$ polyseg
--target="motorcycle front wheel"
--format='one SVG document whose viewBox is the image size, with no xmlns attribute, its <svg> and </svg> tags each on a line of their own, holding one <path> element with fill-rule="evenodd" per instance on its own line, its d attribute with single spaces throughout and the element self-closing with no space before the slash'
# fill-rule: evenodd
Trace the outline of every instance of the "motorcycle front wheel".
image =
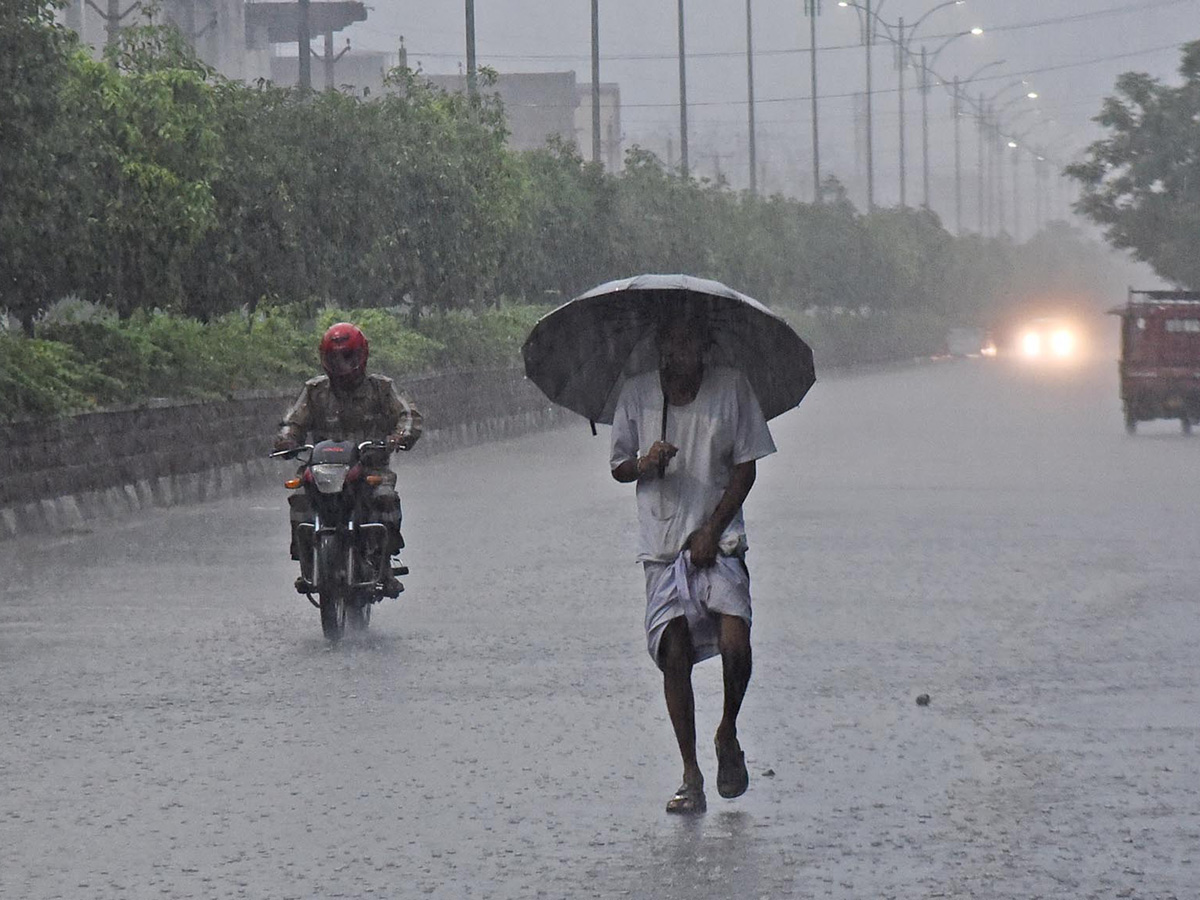
<svg viewBox="0 0 1200 900">
<path fill-rule="evenodd" d="M 361 606 L 351 606 L 346 609 L 346 623 L 351 631 L 366 631 L 369 625 L 371 613 L 371 609 L 370 605 L 365 605 Z"/>
<path fill-rule="evenodd" d="M 317 551 L 317 566 L 319 606 L 322 628 L 325 638 L 330 641 L 338 641 L 342 637 L 346 622 L 346 596 L 348 591 L 345 554 L 341 542 L 336 534 L 325 534 L 320 536 Z"/>
</svg>

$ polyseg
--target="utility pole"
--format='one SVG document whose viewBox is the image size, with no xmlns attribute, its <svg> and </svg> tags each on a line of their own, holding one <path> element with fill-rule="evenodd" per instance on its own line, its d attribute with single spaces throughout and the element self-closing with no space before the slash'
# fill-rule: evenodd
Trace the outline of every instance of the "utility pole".
<svg viewBox="0 0 1200 900">
<path fill-rule="evenodd" d="M 684 0 L 678 0 L 678 37 L 680 113 L 680 172 L 683 178 L 689 178 L 688 141 L 688 127 L 686 81 L 685 27 L 684 18 Z"/>
<path fill-rule="evenodd" d="M 1013 195 L 1013 236 L 1014 242 L 1019 243 L 1021 239 L 1021 223 L 1020 192 L 1019 188 L 1020 180 L 1019 167 L 1021 148 L 1013 149 L 1012 167 Z"/>
<path fill-rule="evenodd" d="M 757 195 L 757 168 L 756 145 L 755 108 L 754 78 L 752 0 L 746 0 L 746 19 L 747 35 L 746 39 L 747 57 L 748 111 L 748 143 L 750 190 L 751 195 Z"/>
<path fill-rule="evenodd" d="M 478 94 L 475 22 L 475 9 L 474 0 L 465 0 L 466 26 L 467 87 L 469 96 L 472 100 L 476 98 Z M 302 3 L 308 0 L 301 0 Z"/>
<path fill-rule="evenodd" d="M 1035 233 L 1041 232 L 1044 222 L 1045 164 L 1044 158 L 1039 154 L 1035 157 L 1034 164 L 1035 188 Z"/>
<path fill-rule="evenodd" d="M 929 90 L 927 56 L 924 44 L 921 49 L 921 85 L 922 107 L 922 158 L 923 180 L 923 204 L 926 210 L 930 208 L 930 179 L 929 146 L 928 99 Z M 955 122 L 956 140 L 957 142 L 957 118 Z"/>
<path fill-rule="evenodd" d="M 809 16 L 810 40 L 810 66 L 812 133 L 812 147 L 814 190 L 814 202 L 819 205 L 823 201 L 821 184 L 819 138 L 818 109 L 817 29 L 816 22 L 817 16 L 820 12 L 820 0 L 805 0 L 805 12 Z"/>
<path fill-rule="evenodd" d="M 962 194 L 961 171 L 961 130 L 960 126 L 961 110 L 961 100 L 959 78 L 955 77 L 953 83 L 954 152 L 955 168 L 955 209 L 956 235 L 962 236 Z"/>
<path fill-rule="evenodd" d="M 866 0 L 866 39 L 865 43 L 866 49 L 866 154 L 868 210 L 873 212 L 875 208 L 874 191 L 873 148 L 872 105 L 872 74 L 871 49 L 873 41 L 873 23 L 872 0 Z"/>
<path fill-rule="evenodd" d="M 105 21 L 106 37 L 106 46 L 112 47 L 116 43 L 121 27 L 120 21 L 141 7 L 140 1 L 134 3 L 122 13 L 120 9 L 120 0 L 108 0 L 106 9 L 102 9 L 92 0 L 86 0 L 87 4 Z M 82 30 L 82 9 L 80 9 L 80 27 Z"/>
<path fill-rule="evenodd" d="M 592 130 L 592 159 L 595 164 L 601 162 L 600 72 L 599 27 L 599 0 L 591 0 L 592 61 L 592 85 L 591 92 L 592 108 L 591 112 Z"/>
<path fill-rule="evenodd" d="M 1000 130 L 1000 119 L 996 118 L 996 125 L 996 215 L 1000 229 L 997 234 L 1006 234 L 1008 230 L 1008 212 L 1004 207 L 1004 155 L 1004 150 L 1008 150 L 1008 144 Z"/>
<path fill-rule="evenodd" d="M 898 24 L 898 34 L 897 55 L 899 74 L 899 88 L 898 92 L 899 104 L 899 178 L 900 204 L 901 208 L 906 208 L 906 166 L 905 117 L 905 87 L 906 49 L 904 41 L 905 22 L 902 16 Z"/>
<path fill-rule="evenodd" d="M 977 128 L 978 135 L 977 206 L 978 228 L 980 235 L 986 235 L 985 208 L 985 135 L 986 131 L 985 124 L 985 117 L 984 96 L 980 92 L 978 109 Z"/>
<path fill-rule="evenodd" d="M 302 92 L 307 93 L 311 90 L 311 36 L 309 15 L 310 11 L 310 0 L 298 0 L 298 13 L 297 26 L 299 87 Z"/>
<path fill-rule="evenodd" d="M 323 63 L 325 90 L 332 91 L 336 89 L 335 80 L 335 65 L 350 49 L 350 42 L 347 38 L 345 47 L 335 54 L 333 50 L 333 30 L 327 30 L 324 36 L 324 54 L 312 53 Z"/>
</svg>

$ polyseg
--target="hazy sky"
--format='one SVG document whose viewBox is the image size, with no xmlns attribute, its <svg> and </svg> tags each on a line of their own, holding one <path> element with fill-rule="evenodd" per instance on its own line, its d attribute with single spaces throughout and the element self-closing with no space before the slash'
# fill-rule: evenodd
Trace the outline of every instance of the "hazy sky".
<svg viewBox="0 0 1200 900">
<path fill-rule="evenodd" d="M 932 13 L 919 27 L 911 47 L 935 49 L 949 36 L 981 25 L 985 35 L 961 37 L 941 53 L 932 69 L 950 79 L 998 59 L 971 87 L 971 94 L 992 93 L 1023 77 L 1029 85 L 1003 93 L 999 104 L 1036 89 L 1038 101 L 1017 100 L 1007 111 L 1013 133 L 1033 128 L 1032 139 L 1048 147 L 1058 162 L 1069 158 L 1098 134 L 1090 121 L 1119 73 L 1136 68 L 1171 81 L 1177 78 L 1178 44 L 1200 37 L 1200 0 L 969 0 Z M 705 175 L 718 163 L 734 184 L 745 184 L 746 136 L 745 0 L 686 0 L 686 16 L 692 168 Z M 602 80 L 620 84 L 625 147 L 639 143 L 665 156 L 669 140 L 679 152 L 676 0 L 601 0 Z M 753 0 L 759 154 L 766 167 L 767 185 L 803 195 L 811 183 L 809 43 L 803 0 Z M 590 80 L 590 0 L 475 0 L 479 62 L 502 71 L 577 71 L 580 82 Z M 857 13 L 824 0 L 818 36 L 819 83 L 822 167 L 860 191 L 864 169 L 862 92 L 866 69 Z M 395 50 L 403 34 L 411 62 L 432 73 L 458 71 L 464 60 L 464 0 L 375 0 L 367 21 L 346 32 L 359 49 Z M 873 52 L 876 191 L 881 203 L 895 202 L 898 192 L 898 76 L 891 46 L 882 40 Z M 952 119 L 949 92 L 936 86 L 929 96 L 933 206 L 944 207 L 953 184 Z M 921 190 L 920 97 L 910 70 L 906 95 L 909 200 L 919 202 Z M 938 4 L 935 0 L 874 0 L 881 19 L 893 24 L 903 15 L 910 25 Z M 963 166 L 973 166 L 976 152 L 974 125 L 962 122 Z"/>
</svg>

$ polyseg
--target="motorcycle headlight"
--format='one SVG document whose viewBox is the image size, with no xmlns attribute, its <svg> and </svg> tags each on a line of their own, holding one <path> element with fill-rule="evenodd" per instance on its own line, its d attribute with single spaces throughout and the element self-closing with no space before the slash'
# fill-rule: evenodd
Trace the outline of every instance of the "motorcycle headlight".
<svg viewBox="0 0 1200 900">
<path fill-rule="evenodd" d="M 324 493 L 336 493 L 341 491 L 345 482 L 348 470 L 348 466 L 341 464 L 323 464 L 315 464 L 311 467 L 313 478 L 319 492 Z"/>
</svg>

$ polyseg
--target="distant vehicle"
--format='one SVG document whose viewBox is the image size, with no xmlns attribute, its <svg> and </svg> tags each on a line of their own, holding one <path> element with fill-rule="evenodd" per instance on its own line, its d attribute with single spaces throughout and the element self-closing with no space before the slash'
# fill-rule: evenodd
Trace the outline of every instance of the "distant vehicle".
<svg viewBox="0 0 1200 900">
<path fill-rule="evenodd" d="M 1080 350 L 1080 335 L 1078 330 L 1069 320 L 1048 317 L 1031 320 L 1019 329 L 1016 347 L 1018 354 L 1027 360 L 1040 361 L 1065 361 L 1078 357 Z"/>
<path fill-rule="evenodd" d="M 947 335 L 947 351 L 954 356 L 975 356 L 981 354 L 984 344 L 984 332 L 982 328 L 957 326 L 949 329 Z"/>
<path fill-rule="evenodd" d="M 1121 317 L 1120 393 L 1123 404 L 1126 432 L 1135 434 L 1138 422 L 1159 419 L 1179 419 L 1184 434 L 1190 434 L 1193 426 L 1200 423 L 1200 292 L 1168 290 L 1136 290 L 1129 288 L 1127 305 L 1109 311 Z"/>
</svg>

